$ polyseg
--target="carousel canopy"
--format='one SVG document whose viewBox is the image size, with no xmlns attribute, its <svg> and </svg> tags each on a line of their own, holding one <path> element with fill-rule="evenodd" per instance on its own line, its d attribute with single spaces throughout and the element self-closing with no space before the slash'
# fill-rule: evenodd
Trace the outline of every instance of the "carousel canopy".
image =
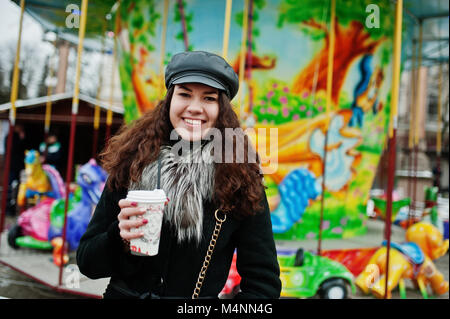
<svg viewBox="0 0 450 319">
<path fill-rule="evenodd" d="M 412 43 L 419 40 L 419 25 L 423 23 L 422 65 L 428 66 L 441 63 L 448 63 L 449 49 L 448 45 L 449 33 L 449 2 L 445 0 L 404 0 L 404 12 L 403 59 L 406 63 L 412 56 Z M 26 0 L 25 5 L 26 12 L 39 22 L 46 31 L 53 31 L 61 38 L 76 44 L 78 40 L 78 29 L 66 27 L 66 20 L 71 10 L 71 4 L 81 8 L 81 0 Z M 107 30 L 113 30 L 112 14 L 116 9 L 118 4 L 117 0 L 89 0 L 88 5 L 86 32 L 84 48 L 94 50 L 101 50 L 101 39 L 104 35 L 105 25 Z M 79 9 L 75 9 L 71 14 L 80 14 Z M 21 0 L 11 0 L 19 5 Z M 111 41 L 107 47 L 112 47 Z M 324 5 L 328 2 L 324 0 Z M 404 66 L 408 68 L 408 63 Z"/>
</svg>

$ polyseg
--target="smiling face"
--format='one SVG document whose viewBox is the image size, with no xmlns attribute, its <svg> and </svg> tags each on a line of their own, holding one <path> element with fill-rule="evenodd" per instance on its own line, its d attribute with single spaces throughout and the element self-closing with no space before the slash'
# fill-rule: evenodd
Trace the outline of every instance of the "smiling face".
<svg viewBox="0 0 450 319">
<path fill-rule="evenodd" d="M 170 107 L 169 117 L 172 125 L 180 136 L 185 140 L 192 141 L 200 140 L 214 125 L 218 116 L 219 110 L 219 100 L 218 102 L 219 93 L 218 89 L 199 83 L 185 83 L 175 85 Z"/>
</svg>

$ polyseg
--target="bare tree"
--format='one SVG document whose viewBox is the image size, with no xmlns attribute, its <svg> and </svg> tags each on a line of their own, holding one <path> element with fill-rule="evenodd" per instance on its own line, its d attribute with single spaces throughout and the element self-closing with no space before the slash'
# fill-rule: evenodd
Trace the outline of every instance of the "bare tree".
<svg viewBox="0 0 450 319">
<path fill-rule="evenodd" d="M 36 43 L 23 42 L 21 46 L 19 68 L 18 99 L 25 99 L 36 96 L 37 90 L 42 72 L 44 68 L 45 55 L 43 55 Z M 16 52 L 16 41 L 11 40 L 2 45 L 0 52 L 0 103 L 4 103 L 9 101 L 11 92 L 13 74 Z"/>
</svg>

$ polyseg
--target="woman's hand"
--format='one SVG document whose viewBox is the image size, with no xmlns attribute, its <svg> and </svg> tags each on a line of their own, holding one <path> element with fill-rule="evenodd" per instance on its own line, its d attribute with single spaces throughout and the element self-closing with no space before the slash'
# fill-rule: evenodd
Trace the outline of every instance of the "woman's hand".
<svg viewBox="0 0 450 319">
<path fill-rule="evenodd" d="M 145 208 L 141 208 L 137 207 L 137 203 L 133 202 L 123 199 L 122 199 L 117 203 L 121 209 L 120 213 L 118 215 L 120 235 L 125 241 L 129 241 L 132 239 L 138 238 L 143 236 L 143 232 L 131 232 L 131 228 L 137 228 L 141 226 L 146 224 L 148 221 L 141 216 L 145 213 Z M 128 219 L 132 216 L 138 216 L 135 220 Z"/>
</svg>

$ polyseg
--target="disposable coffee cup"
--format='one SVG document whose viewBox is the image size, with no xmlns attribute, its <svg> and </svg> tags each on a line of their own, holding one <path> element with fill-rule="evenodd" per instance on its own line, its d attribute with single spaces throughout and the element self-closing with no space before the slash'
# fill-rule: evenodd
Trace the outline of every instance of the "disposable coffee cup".
<svg viewBox="0 0 450 319">
<path fill-rule="evenodd" d="M 167 197 L 163 189 L 156 189 L 152 191 L 142 190 L 137 190 L 129 191 L 126 199 L 129 201 L 136 202 L 138 206 L 136 207 L 143 207 L 147 210 L 143 215 L 135 216 L 131 216 L 129 220 L 135 220 L 138 218 L 144 218 L 149 222 L 137 228 L 132 228 L 130 232 L 142 232 L 145 234 L 141 237 L 130 240 L 130 248 L 131 254 L 139 256 L 153 256 L 158 254 L 164 207 L 167 202 Z"/>
</svg>

